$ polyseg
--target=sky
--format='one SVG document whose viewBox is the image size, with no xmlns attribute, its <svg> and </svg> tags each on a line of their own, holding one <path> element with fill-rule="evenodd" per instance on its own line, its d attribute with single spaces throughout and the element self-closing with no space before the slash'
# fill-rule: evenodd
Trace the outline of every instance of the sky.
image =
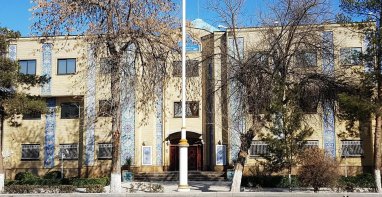
<svg viewBox="0 0 382 197">
<path fill-rule="evenodd" d="M 31 15 L 29 11 L 32 5 L 29 0 L 0 0 L 0 26 L 5 27 L 16 30 L 21 32 L 22 36 L 26 36 L 30 35 Z M 197 18 L 200 18 L 211 24 L 215 26 L 219 26 L 219 21 L 215 15 L 208 9 L 207 2 L 209 0 L 187 0 L 187 20 L 193 20 Z M 243 12 L 245 12 L 248 20 L 256 20 L 256 16 L 259 11 L 263 12 L 267 10 L 267 3 L 273 0 L 246 0 L 245 6 Z M 339 10 L 338 5 L 339 0 L 329 0 L 332 5 L 332 8 L 337 11 Z M 174 0 L 180 7 L 181 0 Z"/>
</svg>

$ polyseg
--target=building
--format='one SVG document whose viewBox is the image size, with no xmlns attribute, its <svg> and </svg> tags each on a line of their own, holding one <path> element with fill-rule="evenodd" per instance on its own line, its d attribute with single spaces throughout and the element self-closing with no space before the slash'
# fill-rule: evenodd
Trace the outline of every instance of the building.
<svg viewBox="0 0 382 197">
<path fill-rule="evenodd" d="M 21 64 L 21 72 L 28 74 L 48 75 L 52 80 L 43 86 L 31 88 L 29 93 L 45 98 L 49 109 L 47 114 L 36 114 L 20 115 L 17 120 L 21 126 L 15 127 L 4 125 L 4 142 L 3 155 L 7 178 L 13 178 L 17 172 L 28 170 L 41 175 L 49 171 L 58 170 L 63 166 L 66 176 L 104 176 L 109 173 L 111 164 L 111 117 L 107 114 L 109 94 L 107 86 L 98 73 L 103 60 L 95 58 L 80 37 L 57 37 L 53 40 L 36 38 L 20 38 L 12 42 L 9 47 L 9 57 Z M 237 135 L 230 129 L 232 124 L 241 124 L 230 118 L 235 101 L 224 97 L 230 89 L 212 90 L 218 82 L 224 80 L 224 69 L 227 65 L 227 56 L 219 55 L 229 51 L 232 35 L 230 30 L 221 31 L 198 19 L 192 22 L 197 38 L 189 39 L 187 48 L 190 67 L 187 80 L 193 80 L 193 87 L 188 90 L 187 98 L 187 138 L 190 144 L 189 151 L 189 170 L 208 171 L 224 171 L 237 155 Z M 131 102 L 123 104 L 121 138 L 121 160 L 123 164 L 131 161 L 133 172 L 144 172 L 178 171 L 178 146 L 181 126 L 180 87 L 181 80 L 179 71 L 180 65 L 178 60 L 170 64 L 174 67 L 173 75 L 157 94 L 155 104 L 148 115 L 143 114 L 136 108 L 134 91 L 129 91 L 121 97 L 129 97 Z M 357 138 L 341 139 L 337 134 L 345 130 L 345 123 L 339 120 L 332 114 L 330 124 L 323 123 L 323 113 L 310 113 L 315 134 L 309 139 L 308 145 L 323 148 L 340 158 L 345 147 L 351 147 L 346 161 L 342 159 L 341 166 L 348 165 L 354 174 L 372 165 L 372 148 L 373 136 L 371 126 Z M 340 60 L 346 51 L 363 50 L 367 41 L 352 31 L 339 25 L 333 24 L 323 26 L 323 35 L 329 35 L 336 44 L 332 58 L 336 61 L 331 66 L 341 68 Z M 244 54 L 248 54 L 246 49 L 258 41 L 259 27 L 238 29 L 239 44 Z M 254 166 L 261 151 L 266 149 L 266 144 L 254 139 L 247 165 Z M 320 72 L 325 61 L 317 55 L 315 69 Z"/>
</svg>

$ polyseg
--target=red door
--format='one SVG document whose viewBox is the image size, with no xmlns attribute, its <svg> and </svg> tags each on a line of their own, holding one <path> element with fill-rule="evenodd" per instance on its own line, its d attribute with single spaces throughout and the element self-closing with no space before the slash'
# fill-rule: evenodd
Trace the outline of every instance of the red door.
<svg viewBox="0 0 382 197">
<path fill-rule="evenodd" d="M 203 159 L 202 152 L 202 146 L 198 145 L 190 145 L 188 149 L 188 170 L 193 171 L 198 170 L 202 170 L 202 157 Z M 178 146 L 170 146 L 170 165 L 169 170 L 172 171 L 178 171 L 179 169 L 179 150 Z"/>
<path fill-rule="evenodd" d="M 170 146 L 170 165 L 169 170 L 172 171 L 178 171 L 179 169 L 179 150 L 178 146 Z"/>
<path fill-rule="evenodd" d="M 188 170 L 193 171 L 197 170 L 197 165 L 198 161 L 197 154 L 197 146 L 189 146 L 188 151 Z"/>
</svg>

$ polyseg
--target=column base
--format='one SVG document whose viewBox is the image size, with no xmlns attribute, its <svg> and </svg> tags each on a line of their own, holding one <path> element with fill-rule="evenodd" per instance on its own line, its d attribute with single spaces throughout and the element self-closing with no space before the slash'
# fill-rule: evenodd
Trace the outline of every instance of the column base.
<svg viewBox="0 0 382 197">
<path fill-rule="evenodd" d="M 177 191 L 180 192 L 189 192 L 190 191 L 190 187 L 187 185 L 178 185 L 178 187 Z"/>
</svg>

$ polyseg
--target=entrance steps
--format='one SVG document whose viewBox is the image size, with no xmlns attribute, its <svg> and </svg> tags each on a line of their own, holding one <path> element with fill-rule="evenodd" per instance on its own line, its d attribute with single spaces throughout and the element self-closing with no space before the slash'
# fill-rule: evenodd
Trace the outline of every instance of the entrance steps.
<svg viewBox="0 0 382 197">
<path fill-rule="evenodd" d="M 178 171 L 169 171 L 165 172 L 161 172 L 157 173 L 158 172 L 152 173 L 148 173 L 144 172 L 134 173 L 134 181 L 178 181 L 179 173 Z M 189 171 L 188 174 L 188 180 L 191 181 L 224 181 L 225 179 L 225 173 L 223 172 L 207 171 Z"/>
</svg>

